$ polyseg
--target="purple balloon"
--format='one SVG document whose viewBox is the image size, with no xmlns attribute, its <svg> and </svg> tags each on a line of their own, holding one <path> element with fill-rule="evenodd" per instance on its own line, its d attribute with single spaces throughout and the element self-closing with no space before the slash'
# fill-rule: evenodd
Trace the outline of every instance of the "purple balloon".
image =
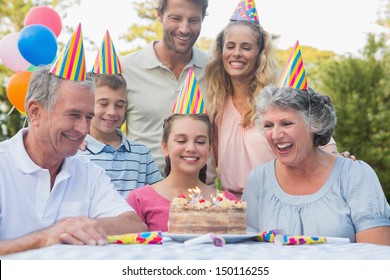
<svg viewBox="0 0 390 280">
<path fill-rule="evenodd" d="M 40 24 L 34 24 L 24 27 L 20 32 L 18 42 L 18 47 L 20 52 L 25 59 L 29 62 L 35 66 L 42 65 L 50 64 L 54 59 L 56 55 L 58 47 L 56 37 L 52 30 L 45 26 Z"/>
</svg>

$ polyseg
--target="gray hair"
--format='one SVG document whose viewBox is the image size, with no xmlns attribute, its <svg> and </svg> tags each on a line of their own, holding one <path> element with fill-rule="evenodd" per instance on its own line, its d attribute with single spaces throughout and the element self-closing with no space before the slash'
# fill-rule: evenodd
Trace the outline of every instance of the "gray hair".
<svg viewBox="0 0 390 280">
<path fill-rule="evenodd" d="M 278 88 L 273 85 L 269 85 L 262 90 L 257 103 L 257 109 L 260 115 L 270 108 L 293 111 L 300 113 L 303 117 L 304 121 L 308 124 L 309 130 L 314 133 L 314 137 L 313 142 L 314 146 L 324 146 L 329 142 L 336 124 L 336 114 L 330 99 L 328 96 L 315 92 L 311 87 L 307 90 L 299 90 L 288 87 Z"/>
<path fill-rule="evenodd" d="M 50 68 L 49 64 L 44 66 L 40 66 L 35 69 L 31 76 L 26 96 L 25 103 L 25 112 L 27 112 L 27 106 L 29 101 L 34 100 L 38 101 L 47 111 L 51 111 L 55 105 L 58 100 L 59 96 L 59 90 L 61 83 L 65 81 L 64 79 L 55 75 L 50 72 Z M 72 81 L 78 84 L 79 86 L 89 88 L 92 95 L 94 92 L 94 85 L 91 78 L 87 77 L 86 81 Z"/>
</svg>

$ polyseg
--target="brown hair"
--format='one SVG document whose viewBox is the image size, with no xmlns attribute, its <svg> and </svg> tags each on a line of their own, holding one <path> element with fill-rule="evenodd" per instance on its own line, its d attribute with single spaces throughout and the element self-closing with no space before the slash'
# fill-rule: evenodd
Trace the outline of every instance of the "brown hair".
<svg viewBox="0 0 390 280">
<path fill-rule="evenodd" d="M 205 19 L 203 18 L 207 15 L 208 1 L 209 0 L 187 0 L 185 1 L 191 2 L 201 7 L 202 9 L 202 18 Z M 164 13 L 168 4 L 168 0 L 158 0 L 157 3 L 156 10 L 162 14 Z"/>
<path fill-rule="evenodd" d="M 211 146 L 212 142 L 213 136 L 212 126 L 209 118 L 208 115 L 204 114 L 193 114 L 189 115 L 181 114 L 173 114 L 164 120 L 162 142 L 166 144 L 168 141 L 168 139 L 172 129 L 172 124 L 175 120 L 187 117 L 196 120 L 202 121 L 206 124 L 208 132 L 209 139 L 209 143 Z M 200 170 L 199 174 L 199 178 L 204 184 L 206 181 L 207 164 Z M 171 169 L 171 165 L 169 156 L 168 155 L 165 159 L 166 164 L 164 170 L 167 177 L 170 173 Z"/>
<path fill-rule="evenodd" d="M 89 71 L 88 76 L 91 77 L 94 82 L 96 88 L 98 88 L 106 86 L 114 90 L 122 89 L 126 90 L 127 86 L 126 81 L 122 75 L 120 74 L 98 74 L 90 72 Z"/>
</svg>

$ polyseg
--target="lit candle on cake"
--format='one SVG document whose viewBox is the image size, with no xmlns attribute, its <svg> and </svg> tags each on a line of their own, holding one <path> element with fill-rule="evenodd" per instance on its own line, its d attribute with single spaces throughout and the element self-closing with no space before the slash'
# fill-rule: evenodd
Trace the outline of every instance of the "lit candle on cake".
<svg viewBox="0 0 390 280">
<path fill-rule="evenodd" d="M 210 195 L 211 200 L 212 204 L 212 205 L 217 206 L 217 198 L 213 196 L 215 195 L 211 194 Z"/>
<path fill-rule="evenodd" d="M 196 200 L 198 201 L 202 198 L 203 198 L 201 194 L 201 191 L 199 187 L 197 185 L 193 191 L 196 195 L 197 194 Z"/>
<path fill-rule="evenodd" d="M 190 204 L 196 204 L 199 200 L 203 198 L 203 196 L 201 194 L 202 191 L 201 190 L 197 185 L 196 187 L 192 189 L 188 189 L 189 195 L 189 196 L 191 199 Z"/>
<path fill-rule="evenodd" d="M 193 189 L 188 189 L 189 195 L 189 196 L 191 199 L 190 204 L 195 204 L 195 195 L 193 191 Z"/>
</svg>

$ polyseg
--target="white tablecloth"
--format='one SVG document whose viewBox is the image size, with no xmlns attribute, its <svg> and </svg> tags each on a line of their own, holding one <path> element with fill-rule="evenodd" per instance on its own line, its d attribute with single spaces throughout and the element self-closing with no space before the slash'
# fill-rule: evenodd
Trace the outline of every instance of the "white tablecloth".
<svg viewBox="0 0 390 280">
<path fill-rule="evenodd" d="M 343 244 L 322 244 L 310 245 L 278 246 L 272 243 L 256 242 L 252 241 L 241 243 L 231 244 L 227 244 L 222 247 L 217 247 L 211 244 L 202 244 L 185 247 L 183 243 L 179 243 L 165 238 L 162 245 L 117 245 L 95 246 L 55 245 L 50 247 L 3 256 L 0 259 L 17 259 L 28 260 L 32 259 L 51 260 L 95 260 L 99 259 L 112 260 L 150 260 L 154 259 L 165 260 L 233 260 L 237 259 L 260 260 L 331 260 L 340 259 L 357 260 L 361 259 L 380 260 L 390 260 L 390 246 L 382 246 L 370 244 L 355 243 Z"/>
</svg>

